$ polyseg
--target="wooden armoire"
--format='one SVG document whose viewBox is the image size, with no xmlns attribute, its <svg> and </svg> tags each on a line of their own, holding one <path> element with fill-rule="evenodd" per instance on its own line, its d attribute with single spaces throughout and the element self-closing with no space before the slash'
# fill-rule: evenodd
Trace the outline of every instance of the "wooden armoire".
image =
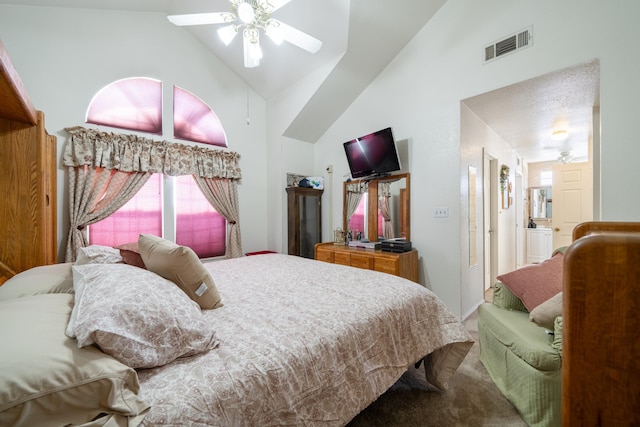
<svg viewBox="0 0 640 427">
<path fill-rule="evenodd" d="M 20 272 L 35 266 L 57 263 L 56 159 L 57 155 L 56 138 L 46 132 L 43 113 L 35 109 L 1 41 L 0 42 L 0 189 L 2 200 L 0 204 L 0 284 L 4 283 L 7 279 Z"/>
</svg>

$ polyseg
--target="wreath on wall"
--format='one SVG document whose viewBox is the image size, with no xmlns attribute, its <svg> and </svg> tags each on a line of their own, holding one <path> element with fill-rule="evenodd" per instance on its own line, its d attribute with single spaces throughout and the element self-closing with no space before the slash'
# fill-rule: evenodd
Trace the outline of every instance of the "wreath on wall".
<svg viewBox="0 0 640 427">
<path fill-rule="evenodd" d="M 508 184 L 509 175 L 510 169 L 507 165 L 503 165 L 501 166 L 500 175 L 500 187 L 503 192 L 506 188 Z"/>
</svg>

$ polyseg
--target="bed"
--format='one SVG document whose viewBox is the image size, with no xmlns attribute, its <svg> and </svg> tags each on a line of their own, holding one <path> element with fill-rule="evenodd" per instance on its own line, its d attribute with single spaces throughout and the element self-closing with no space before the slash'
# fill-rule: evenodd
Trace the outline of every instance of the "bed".
<svg viewBox="0 0 640 427">
<path fill-rule="evenodd" d="M 208 426 L 271 426 L 278 425 L 343 426 L 395 383 L 408 367 L 421 361 L 428 382 L 443 390 L 472 345 L 472 339 L 461 323 L 432 292 L 415 283 L 392 275 L 279 254 L 265 254 L 200 264 L 214 283 L 219 300 L 210 302 L 215 308 L 202 309 L 189 293 L 157 273 L 119 261 L 91 260 L 81 265 L 62 264 L 38 267 L 19 274 L 0 287 L 0 321 L 3 325 L 3 347 L 15 349 L 4 354 L 0 376 L 0 409 L 0 425 L 37 425 Z M 133 347 L 156 332 L 152 316 L 163 318 L 161 338 L 175 340 L 144 348 L 141 359 L 130 356 L 137 351 L 117 341 L 123 337 L 103 326 L 88 334 L 82 328 L 86 312 L 145 331 Z M 70 387 L 61 372 L 79 367 L 77 361 L 89 358 L 89 363 L 108 363 L 115 365 L 81 374 Z M 174 336 L 173 323 L 182 321 L 195 338 L 182 353 L 170 353 L 184 344 Z M 56 344 L 69 362 L 47 371 Z M 39 334 L 50 341 L 44 355 Z M 71 324 L 77 333 L 73 338 L 67 336 Z M 32 378 L 12 378 L 22 371 Z M 42 384 L 42 376 L 48 377 L 51 384 Z M 148 318 L 134 318 L 143 311 Z M 58 305 L 52 314 L 46 307 Z M 96 375 L 103 381 L 94 385 Z M 82 291 L 75 285 L 84 283 Z"/>
</svg>

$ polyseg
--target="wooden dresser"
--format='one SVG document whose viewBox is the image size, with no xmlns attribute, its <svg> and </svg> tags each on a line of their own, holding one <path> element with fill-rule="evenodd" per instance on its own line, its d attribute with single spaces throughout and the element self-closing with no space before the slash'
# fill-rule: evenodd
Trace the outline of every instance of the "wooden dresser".
<svg viewBox="0 0 640 427">
<path fill-rule="evenodd" d="M 319 243 L 315 245 L 315 259 L 326 262 L 345 265 L 388 273 L 418 282 L 418 253 L 415 249 L 411 251 L 402 253 L 396 253 L 384 252 L 380 250 L 373 250 L 354 248 L 342 245 L 334 245 L 332 241 L 325 243 Z"/>
<path fill-rule="evenodd" d="M 57 259 L 56 162 L 57 155 L 56 138 L 46 133 L 44 122 L 44 114 L 34 108 L 18 75 L 4 47 L 0 41 L 0 189 L 3 198 L 0 204 L 0 284 L 17 273 L 35 266 L 57 263 Z"/>
</svg>

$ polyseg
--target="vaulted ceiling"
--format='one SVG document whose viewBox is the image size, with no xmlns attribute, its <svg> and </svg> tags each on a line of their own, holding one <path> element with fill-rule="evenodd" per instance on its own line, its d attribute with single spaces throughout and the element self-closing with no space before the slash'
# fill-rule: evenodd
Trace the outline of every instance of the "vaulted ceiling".
<svg viewBox="0 0 640 427">
<path fill-rule="evenodd" d="M 292 0 L 273 13 L 273 17 L 315 37 L 324 43 L 315 55 L 285 42 L 278 47 L 266 37 L 260 38 L 264 55 L 259 67 L 247 69 L 243 64 L 241 37 L 236 37 L 229 46 L 223 45 L 216 32 L 220 25 L 204 25 L 181 28 L 193 36 L 194 42 L 201 43 L 265 99 L 269 99 L 296 82 L 325 66 L 333 67 L 326 78 L 285 131 L 285 136 L 314 144 L 354 100 L 437 12 L 447 0 L 398 0 L 392 1 L 350 0 Z M 502 138 L 528 159 L 536 161 L 555 160 L 561 150 L 568 150 L 575 157 L 586 155 L 584 142 L 590 133 L 593 106 L 599 104 L 599 67 L 591 65 L 575 70 L 566 70 L 465 100 L 466 105 Z M 55 7 L 156 12 L 168 15 L 208 12 L 232 11 L 228 0 L 0 0 L 0 3 Z M 550 127 L 560 119 L 567 119 L 573 131 L 562 147 L 549 145 Z M 391 25 L 400 21 L 404 25 Z"/>
</svg>

